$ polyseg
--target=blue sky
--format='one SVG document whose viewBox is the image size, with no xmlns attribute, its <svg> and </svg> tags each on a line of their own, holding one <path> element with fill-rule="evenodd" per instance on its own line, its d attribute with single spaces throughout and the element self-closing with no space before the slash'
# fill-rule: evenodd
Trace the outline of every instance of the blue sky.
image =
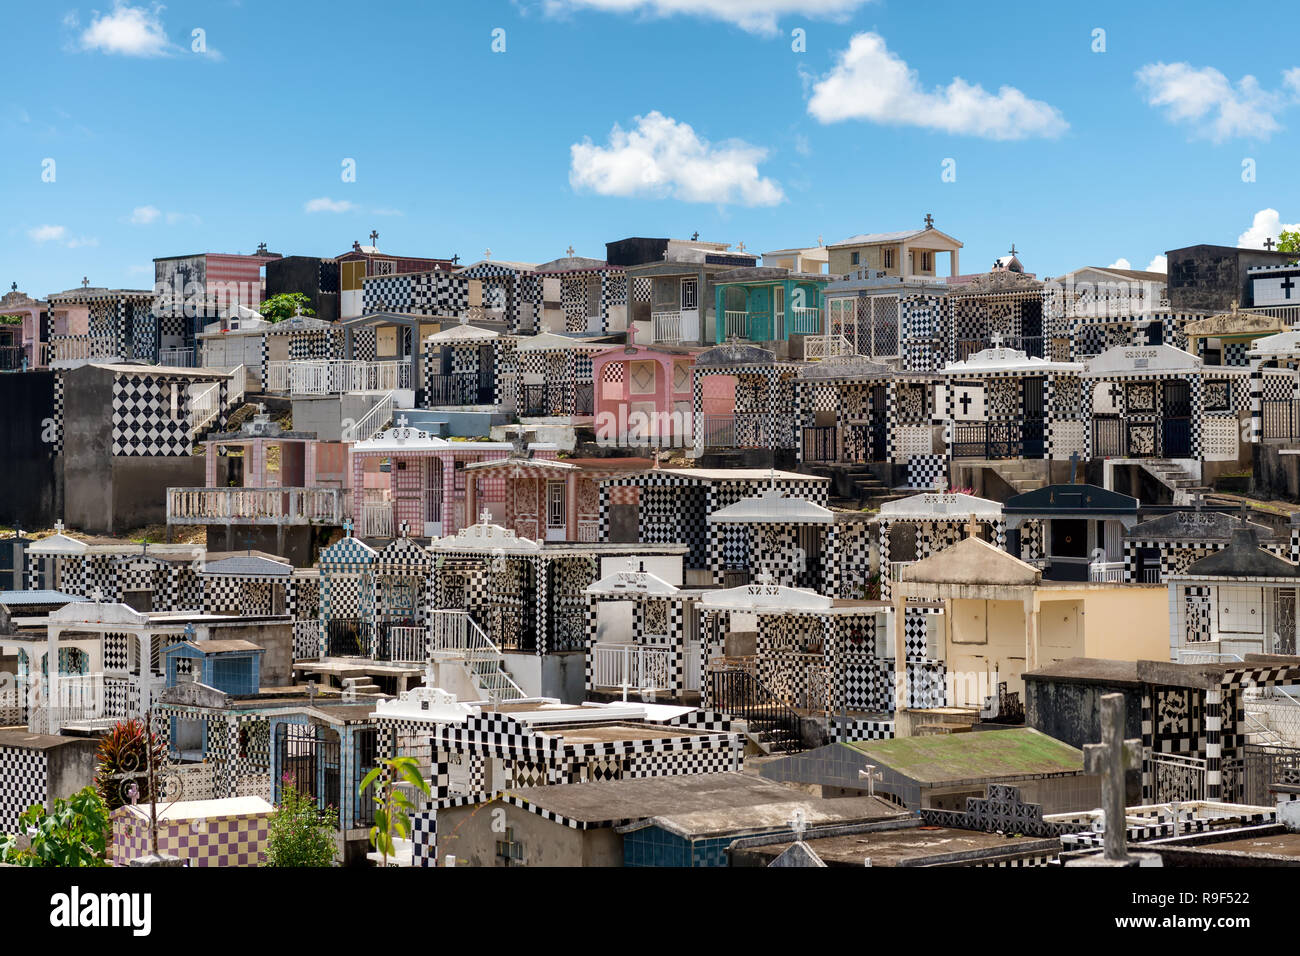
<svg viewBox="0 0 1300 956">
<path fill-rule="evenodd" d="M 543 261 L 565 252 L 602 257 L 606 241 L 629 236 L 690 236 L 771 249 L 918 226 L 925 214 L 964 243 L 962 271 L 982 270 L 1014 241 L 1027 268 L 1044 276 L 1123 258 L 1139 269 L 1164 250 L 1197 242 L 1234 244 L 1259 218 L 1254 237 L 1300 220 L 1294 173 L 1300 110 L 1300 56 L 1290 44 L 1260 40 L 1291 35 L 1300 16 L 1283 5 L 1227 8 L 1210 3 L 1045 5 L 1017 8 L 888 0 L 477 0 L 473 3 L 173 2 L 164 7 L 97 0 L 99 7 L 8 3 L 7 81 L 0 93 L 5 221 L 0 226 L 0 280 L 39 296 L 80 284 L 149 287 L 155 256 L 252 251 L 260 240 L 282 254 L 336 255 L 376 228 L 385 252 Z M 340 179 L 346 158 L 356 161 L 356 182 Z M 207 52 L 192 52 L 194 29 L 203 29 Z M 945 159 L 955 160 L 955 182 L 941 181 Z M 1097 28 L 1105 30 L 1105 52 L 1092 52 Z M 792 50 L 795 29 L 804 29 L 805 51 Z M 492 51 L 496 29 L 504 30 L 505 52 Z M 1254 182 L 1242 182 L 1245 160 L 1253 160 Z M 48 159 L 54 160 L 54 182 L 41 181 Z"/>
</svg>

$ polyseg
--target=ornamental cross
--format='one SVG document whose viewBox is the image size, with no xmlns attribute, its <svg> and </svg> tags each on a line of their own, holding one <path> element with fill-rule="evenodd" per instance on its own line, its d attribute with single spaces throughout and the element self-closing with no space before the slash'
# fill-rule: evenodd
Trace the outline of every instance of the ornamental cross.
<svg viewBox="0 0 1300 956">
<path fill-rule="evenodd" d="M 373 229 L 369 236 L 371 240 L 372 246 L 377 247 L 377 241 L 379 234 Z"/>
<path fill-rule="evenodd" d="M 967 531 L 968 537 L 973 538 L 978 537 L 979 531 L 979 521 L 974 513 L 969 515 L 969 519 L 967 525 Z"/>
<path fill-rule="evenodd" d="M 1287 277 L 1282 281 L 1281 286 L 1285 293 L 1285 298 L 1290 299 L 1291 297 L 1291 292 L 1295 287 L 1295 282 L 1291 277 Z"/>
<path fill-rule="evenodd" d="M 62 533 L 65 527 L 61 518 L 55 522 L 54 527 L 56 533 Z"/>
<path fill-rule="evenodd" d="M 1003 343 L 1003 334 L 999 331 L 995 331 L 990 338 L 990 342 L 994 348 L 1001 348 Z"/>
<path fill-rule="evenodd" d="M 738 244 L 738 251 L 743 252 L 745 251 L 745 244 L 742 240 Z"/>
<path fill-rule="evenodd" d="M 797 807 L 794 811 L 792 818 L 788 822 L 797 842 L 802 842 L 804 834 L 807 828 L 806 818 L 802 807 Z"/>
<path fill-rule="evenodd" d="M 927 213 L 924 219 L 925 225 L 927 229 L 933 228 L 933 224 L 934 220 L 931 214 Z"/>
<path fill-rule="evenodd" d="M 575 251 L 573 246 L 570 243 L 566 250 L 566 256 L 572 257 Z"/>
<path fill-rule="evenodd" d="M 353 523 L 351 518 L 346 518 L 344 521 L 342 526 L 346 537 L 351 537 L 353 530 Z"/>
<path fill-rule="evenodd" d="M 1276 243 L 1270 236 L 1264 241 L 1264 245 L 1266 249 L 1271 251 Z"/>
<path fill-rule="evenodd" d="M 479 515 L 479 523 L 482 525 L 486 525 L 490 523 L 492 516 L 490 510 L 485 506 Z"/>
<path fill-rule="evenodd" d="M 486 248 L 484 254 L 484 260 L 490 260 L 492 252 L 490 248 Z"/>
<path fill-rule="evenodd" d="M 868 796 L 874 796 L 874 787 L 876 782 L 883 779 L 882 775 L 877 771 L 877 766 L 870 764 L 866 764 L 863 769 L 858 772 L 859 779 L 866 781 Z"/>
<path fill-rule="evenodd" d="M 89 278 L 83 276 L 82 284 L 83 288 L 87 288 L 89 284 Z"/>
<path fill-rule="evenodd" d="M 1104 858 L 1110 861 L 1123 861 L 1127 859 L 1125 815 L 1125 772 L 1129 767 L 1137 766 L 1141 758 L 1141 741 L 1137 739 L 1123 739 L 1125 716 L 1125 703 L 1123 694 L 1104 694 L 1101 699 L 1101 742 L 1084 746 L 1084 773 L 1101 776 L 1104 818 Z"/>
</svg>

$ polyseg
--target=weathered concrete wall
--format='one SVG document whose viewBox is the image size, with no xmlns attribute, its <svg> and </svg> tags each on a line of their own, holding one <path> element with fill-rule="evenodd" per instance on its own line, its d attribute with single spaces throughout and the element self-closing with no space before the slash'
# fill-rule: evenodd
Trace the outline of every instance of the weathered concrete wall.
<svg viewBox="0 0 1300 956">
<path fill-rule="evenodd" d="M 86 366 L 66 372 L 64 394 L 64 431 L 63 452 L 65 495 L 64 520 L 71 527 L 94 533 L 110 533 L 113 529 L 113 486 L 111 446 L 113 374 L 106 370 Z"/>
<path fill-rule="evenodd" d="M 48 800 L 58 797 L 66 798 L 92 783 L 96 770 L 96 755 L 99 742 L 97 738 L 84 738 L 47 750 L 48 762 Z"/>
<path fill-rule="evenodd" d="M 317 555 L 319 530 L 311 527 L 285 527 L 282 537 L 278 536 L 275 527 L 239 525 L 208 525 L 206 543 L 208 551 L 225 551 L 258 550 L 283 557 L 295 567 L 309 567 L 313 565 Z"/>
<path fill-rule="evenodd" d="M 1257 266 L 1286 264 L 1289 254 L 1211 245 L 1197 245 L 1168 251 L 1168 297 L 1173 311 L 1202 310 L 1217 312 L 1229 311 L 1235 301 L 1245 308 L 1254 302 L 1246 270 Z"/>
<path fill-rule="evenodd" d="M 608 509 L 609 517 L 609 529 L 608 542 L 633 543 L 639 541 L 638 517 L 639 511 L 638 506 L 634 504 L 611 504 Z"/>
<path fill-rule="evenodd" d="M 55 372 L 32 371 L 25 374 L 0 375 L 0 405 L 5 411 L 5 426 L 0 435 L 0 449 L 5 465 L 0 478 L 0 522 L 16 527 L 49 528 L 63 513 L 61 459 L 54 454 L 55 447 L 54 396 Z"/>
<path fill-rule="evenodd" d="M 438 810 L 438 848 L 440 861 L 450 854 L 457 856 L 457 864 L 481 867 L 501 866 L 496 854 L 496 843 L 503 837 L 495 823 L 498 809 L 504 814 L 504 826 L 513 830 L 513 841 L 521 846 L 522 857 L 520 865 L 536 867 L 606 867 L 623 865 L 623 837 L 608 827 L 583 831 L 545 820 L 532 812 L 507 804 L 494 804 L 491 812 L 478 812 L 476 805 Z"/>
<path fill-rule="evenodd" d="M 211 625 L 200 629 L 200 639 L 223 640 L 245 640 L 265 649 L 260 666 L 260 684 L 265 687 L 278 687 L 292 684 L 293 645 L 292 636 L 292 623 L 287 619 L 283 622 L 270 623 L 222 624 Z"/>
<path fill-rule="evenodd" d="M 112 459 L 112 486 L 111 525 L 103 530 L 112 533 L 122 533 L 150 524 L 163 524 L 166 519 L 166 492 L 168 487 L 199 487 L 205 484 L 204 459 L 192 457 L 165 457 L 137 458 L 119 457 Z M 95 530 L 86 525 L 86 531 Z"/>
<path fill-rule="evenodd" d="M 1287 446 L 1267 443 L 1251 445 L 1253 463 L 1252 494 L 1257 498 L 1292 501 L 1300 501 L 1300 455 L 1281 455 L 1278 451 Z"/>
<path fill-rule="evenodd" d="M 1025 725 L 1080 749 L 1086 744 L 1100 742 L 1101 696 L 1118 692 L 1125 696 L 1125 739 L 1141 739 L 1141 693 L 1137 687 L 1030 677 L 1025 678 Z M 1126 773 L 1126 802 L 1130 807 L 1141 802 L 1141 768 L 1134 768 Z"/>
</svg>

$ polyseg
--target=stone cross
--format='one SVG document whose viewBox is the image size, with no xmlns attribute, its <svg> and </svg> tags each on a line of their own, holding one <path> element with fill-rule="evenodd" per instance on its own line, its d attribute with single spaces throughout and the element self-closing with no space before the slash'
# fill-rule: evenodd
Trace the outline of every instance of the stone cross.
<svg viewBox="0 0 1300 956">
<path fill-rule="evenodd" d="M 484 260 L 490 260 L 491 254 L 491 248 L 486 248 L 484 254 Z"/>
<path fill-rule="evenodd" d="M 192 622 L 188 622 L 184 629 L 184 638 L 186 641 L 193 642 L 196 634 L 194 626 Z"/>
<path fill-rule="evenodd" d="M 999 331 L 995 331 L 990 338 L 990 342 L 994 348 L 1001 348 L 1003 343 L 1003 334 Z"/>
<path fill-rule="evenodd" d="M 802 842 L 804 833 L 807 828 L 806 818 L 802 807 L 796 807 L 792 817 L 788 822 L 797 842 Z"/>
<path fill-rule="evenodd" d="M 1014 242 L 1013 242 L 1009 251 L 1009 255 L 1014 256 L 1018 255 L 1018 251 L 1016 250 Z"/>
<path fill-rule="evenodd" d="M 947 478 L 943 476 L 938 476 L 935 481 L 934 484 L 936 494 L 941 494 L 945 493 L 948 487 L 948 482 Z"/>
<path fill-rule="evenodd" d="M 566 255 L 571 258 L 574 254 L 574 248 L 571 243 L 570 243 L 566 250 Z"/>
<path fill-rule="evenodd" d="M 479 523 L 482 525 L 489 525 L 492 516 L 490 510 L 485 506 L 479 515 Z"/>
<path fill-rule="evenodd" d="M 931 214 L 927 213 L 924 219 L 924 222 L 927 229 L 933 228 L 933 218 Z"/>
<path fill-rule="evenodd" d="M 692 235 L 692 241 L 698 241 L 699 237 L 699 233 L 697 229 Z"/>
<path fill-rule="evenodd" d="M 973 538 L 978 537 L 979 531 L 979 522 L 975 514 L 971 512 L 967 525 L 967 531 L 968 537 Z"/>
<path fill-rule="evenodd" d="M 1264 243 L 1265 248 L 1270 251 L 1274 248 L 1275 242 L 1271 237 L 1267 237 Z"/>
<path fill-rule="evenodd" d="M 371 240 L 373 246 L 377 247 L 377 241 L 379 234 L 373 229 L 369 236 Z"/>
<path fill-rule="evenodd" d="M 874 796 L 874 788 L 875 782 L 883 779 L 882 775 L 878 773 L 875 765 L 870 764 L 866 764 L 864 768 L 858 772 L 859 779 L 866 781 L 868 796 Z"/>
<path fill-rule="evenodd" d="M 406 428 L 409 420 L 404 414 L 399 416 L 397 420 L 397 424 L 399 428 Z"/>
<path fill-rule="evenodd" d="M 410 525 L 409 521 L 402 521 L 399 526 L 399 533 L 400 537 L 405 538 L 409 535 Z"/>
<path fill-rule="evenodd" d="M 1084 746 L 1084 771 L 1101 777 L 1105 826 L 1104 837 L 1104 857 L 1107 861 L 1122 862 L 1127 860 L 1125 813 L 1125 770 L 1139 762 L 1141 758 L 1141 741 L 1137 739 L 1124 740 L 1125 704 L 1123 694 L 1104 694 L 1101 699 L 1101 742 Z"/>
<path fill-rule="evenodd" d="M 459 263 L 459 254 L 454 254 L 450 261 L 455 265 Z"/>
<path fill-rule="evenodd" d="M 743 241 L 738 242 L 738 251 L 743 252 L 745 251 L 745 245 Z"/>
<path fill-rule="evenodd" d="M 344 521 L 342 526 L 346 537 L 352 537 L 353 523 L 351 518 L 344 519 Z"/>
<path fill-rule="evenodd" d="M 89 280 L 88 277 L 83 277 L 82 284 L 83 288 L 87 288 L 89 284 Z"/>
<path fill-rule="evenodd" d="M 104 596 L 103 591 L 97 587 L 91 593 L 90 598 L 96 603 L 102 603 Z"/>
<path fill-rule="evenodd" d="M 61 534 L 64 530 L 64 524 L 61 518 L 55 522 L 54 526 L 55 532 Z"/>
</svg>

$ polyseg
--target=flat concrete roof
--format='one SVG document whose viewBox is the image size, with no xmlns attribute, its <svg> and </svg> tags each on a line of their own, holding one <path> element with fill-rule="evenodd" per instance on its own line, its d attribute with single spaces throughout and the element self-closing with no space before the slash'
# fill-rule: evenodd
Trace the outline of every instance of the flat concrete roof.
<svg viewBox="0 0 1300 956">
<path fill-rule="evenodd" d="M 944 785 L 962 782 L 1029 777 L 1043 775 L 1083 773 L 1083 756 L 1080 750 L 1030 728 L 1016 728 L 1005 730 L 900 738 L 883 741 L 862 741 L 845 744 L 870 758 L 874 762 L 922 784 Z"/>
<path fill-rule="evenodd" d="M 1004 851 L 1008 853 L 1041 851 L 1045 853 L 1059 851 L 1059 840 L 1019 836 L 1009 837 L 1000 834 L 938 827 L 914 827 L 809 839 L 804 842 L 824 863 L 862 867 L 866 858 L 870 858 L 872 867 L 909 866 L 924 865 L 929 861 L 955 854 Z M 791 847 L 791 842 L 750 848 L 746 851 L 772 860 Z"/>
<path fill-rule="evenodd" d="M 1078 657 L 1056 662 L 1022 674 L 1025 679 L 1047 679 L 1118 685 L 1140 685 L 1137 662 Z"/>
</svg>

